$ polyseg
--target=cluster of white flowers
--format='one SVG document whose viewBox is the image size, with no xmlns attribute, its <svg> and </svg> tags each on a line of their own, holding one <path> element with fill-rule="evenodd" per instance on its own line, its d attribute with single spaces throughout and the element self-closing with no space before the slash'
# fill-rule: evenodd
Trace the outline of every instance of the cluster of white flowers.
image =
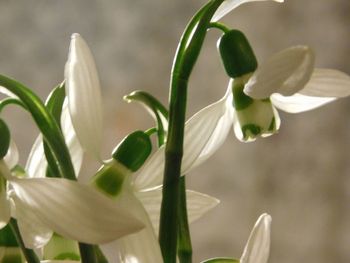
<svg viewBox="0 0 350 263">
<path fill-rule="evenodd" d="M 121 189 L 116 196 L 109 196 L 93 182 L 89 185 L 61 178 L 46 178 L 46 171 L 48 166 L 43 147 L 43 136 L 39 135 L 33 146 L 25 168 L 25 176 L 19 177 L 10 170 L 18 164 L 18 153 L 13 140 L 5 158 L 0 161 L 0 229 L 7 225 L 11 217 L 16 219 L 25 247 L 36 249 L 44 247 L 50 240 L 54 232 L 66 238 L 89 244 L 99 244 L 109 262 L 142 263 L 157 263 L 163 262 L 157 235 L 162 195 L 162 185 L 164 166 L 164 146 L 157 149 L 136 174 L 117 161 L 102 161 L 100 151 L 102 140 L 103 118 L 101 92 L 97 71 L 93 57 L 86 43 L 79 34 L 72 34 L 68 59 L 65 69 L 65 88 L 66 96 L 62 111 L 61 122 L 62 131 L 71 156 L 76 174 L 79 175 L 84 153 L 88 153 L 95 157 L 103 166 L 112 166 L 116 174 L 123 174 L 120 184 Z M 278 130 L 280 121 L 276 108 L 287 112 L 296 113 L 313 109 L 342 97 L 350 95 L 350 76 L 337 70 L 314 68 L 314 54 L 308 46 L 295 46 L 277 53 L 251 73 L 237 78 L 230 79 L 227 91 L 223 98 L 201 110 L 185 123 L 184 152 L 181 174 L 187 174 L 194 168 L 205 161 L 222 145 L 232 126 L 238 139 L 244 141 L 252 141 L 258 136 L 268 136 Z M 269 255 L 271 218 L 268 214 L 263 214 L 259 218 L 252 231 L 240 260 L 241 263 L 266 263 Z M 204 194 L 187 190 L 187 201 L 189 222 L 195 221 L 218 204 L 219 200 Z M 226 0 L 215 13 L 212 21 L 216 21 L 241 4 L 255 0 Z M 241 109 L 235 108 L 234 102 L 238 95 L 234 90 L 239 88 L 250 100 L 249 104 Z M 44 258 L 41 262 L 78 262 L 71 260 L 48 260 Z M 242 128 L 248 124 L 260 129 L 246 131 Z M 16 96 L 0 87 L 0 92 L 12 97 Z M 6 248 L 0 248 L 1 253 Z M 273 128 L 269 128 L 273 122 Z"/>
</svg>

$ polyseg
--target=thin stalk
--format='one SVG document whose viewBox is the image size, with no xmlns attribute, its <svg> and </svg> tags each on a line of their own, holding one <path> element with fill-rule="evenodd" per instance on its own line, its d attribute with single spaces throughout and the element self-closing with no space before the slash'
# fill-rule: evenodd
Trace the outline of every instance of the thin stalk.
<svg viewBox="0 0 350 263">
<path fill-rule="evenodd" d="M 179 187 L 181 171 L 181 164 L 183 153 L 183 146 L 187 91 L 187 85 L 192 70 L 198 57 L 208 29 L 210 21 L 216 10 L 224 0 L 212 0 L 200 10 L 192 19 L 186 28 L 180 41 L 175 57 L 172 72 L 169 108 L 169 124 L 167 140 L 165 151 L 165 164 L 163 184 L 163 196 L 161 208 L 159 236 L 159 240 L 163 257 L 165 263 L 176 263 L 178 223 L 178 217 Z"/>
<path fill-rule="evenodd" d="M 192 248 L 190 232 L 188 219 L 187 208 L 186 199 L 187 201 L 186 194 L 186 189 L 185 176 L 180 177 L 180 195 L 178 207 L 179 219 L 178 239 L 178 243 L 177 252 L 179 260 L 180 263 L 192 263 Z"/>
<path fill-rule="evenodd" d="M 11 218 L 9 223 L 13 233 L 15 236 L 18 244 L 21 249 L 23 254 L 25 258 L 28 263 L 40 263 L 40 261 L 34 251 L 25 247 L 24 243 L 19 231 L 18 227 L 17 222 L 15 219 Z"/>
</svg>

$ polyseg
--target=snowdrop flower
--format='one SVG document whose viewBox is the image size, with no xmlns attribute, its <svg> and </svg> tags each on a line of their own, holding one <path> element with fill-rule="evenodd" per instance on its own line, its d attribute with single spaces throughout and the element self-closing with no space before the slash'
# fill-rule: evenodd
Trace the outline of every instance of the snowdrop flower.
<svg viewBox="0 0 350 263">
<path fill-rule="evenodd" d="M 158 227 L 162 192 L 159 185 L 140 185 L 136 179 L 134 173 L 119 161 L 111 160 L 103 163 L 102 167 L 93 179 L 94 184 L 112 199 L 128 209 L 137 218 L 146 225 L 145 229 L 135 234 L 129 235 L 109 244 L 100 247 L 111 262 L 115 262 L 119 259 L 123 262 L 139 262 L 146 263 L 163 262 L 161 253 L 156 234 Z M 73 34 L 67 63 L 65 70 L 69 115 L 74 128 L 71 128 L 71 133 L 75 135 L 85 152 L 93 154 L 100 161 L 100 146 L 102 130 L 102 114 L 100 86 L 93 57 L 87 45 L 80 35 Z M 188 199 L 189 221 L 191 222 L 199 218 L 206 212 L 218 204 L 218 200 L 203 194 L 187 190 Z M 82 152 L 76 150 L 74 154 L 81 155 L 73 158 L 81 159 Z M 116 247 L 119 248 L 120 254 L 116 256 Z M 141 174 L 138 178 L 143 178 L 149 174 Z M 107 189 L 107 185 L 114 185 L 113 189 Z"/>
<path fill-rule="evenodd" d="M 228 31 L 220 38 L 218 46 L 226 72 L 231 78 L 227 91 L 233 95 L 232 99 L 226 96 L 231 102 L 230 106 L 234 111 L 233 125 L 237 138 L 243 141 L 253 141 L 259 136 L 265 137 L 274 133 L 279 129 L 280 121 L 276 108 L 292 113 L 297 113 L 317 108 L 338 98 L 350 95 L 350 77 L 346 74 L 336 70 L 314 68 L 315 57 L 311 49 L 306 46 L 295 46 L 281 51 L 274 55 L 258 68 L 254 53 L 243 33 L 237 30 Z"/>
<path fill-rule="evenodd" d="M 228 262 L 235 263 L 267 263 L 269 255 L 270 249 L 270 244 L 271 222 L 272 220 L 270 215 L 264 213 L 259 217 L 254 226 L 251 232 L 241 257 L 239 260 L 231 258 L 215 258 L 203 261 L 202 263 L 230 263 Z"/>
<path fill-rule="evenodd" d="M 270 248 L 270 243 L 271 221 L 272 221 L 271 216 L 265 213 L 260 216 L 255 224 L 247 242 L 242 255 L 240 259 L 240 263 L 266 263 L 268 260 Z"/>
<path fill-rule="evenodd" d="M 91 187 L 70 180 L 58 178 L 20 178 L 13 176 L 4 160 L 0 160 L 0 179 L 2 183 L 0 203 L 1 215 L 0 220 L 1 228 L 7 224 L 11 215 L 16 218 L 24 243 L 27 248 L 36 248 L 41 247 L 47 243 L 52 235 L 53 231 L 67 238 L 77 240 L 81 242 L 95 244 L 100 244 L 109 242 L 132 232 L 138 231 L 143 228 L 143 224 L 132 216 L 129 212 L 101 194 Z M 8 185 L 8 190 L 3 186 L 6 181 Z"/>
</svg>

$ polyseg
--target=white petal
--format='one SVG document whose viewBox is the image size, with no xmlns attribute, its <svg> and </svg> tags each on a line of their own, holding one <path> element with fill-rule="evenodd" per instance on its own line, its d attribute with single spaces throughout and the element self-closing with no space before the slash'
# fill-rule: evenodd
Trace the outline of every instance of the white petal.
<svg viewBox="0 0 350 263">
<path fill-rule="evenodd" d="M 257 221 L 250 235 L 239 263 L 266 263 L 268 259 L 270 247 L 271 220 L 271 216 L 267 214 L 262 214 Z"/>
<path fill-rule="evenodd" d="M 73 34 L 72 37 L 69 52 L 68 60 L 66 64 L 65 71 L 66 87 L 69 109 L 74 127 L 82 147 L 88 152 L 95 155 L 96 159 L 100 159 L 100 151 L 102 139 L 102 107 L 100 85 L 96 68 L 92 54 L 83 38 L 78 34 Z"/>
<path fill-rule="evenodd" d="M 83 150 L 80 144 L 77 136 L 73 127 L 67 104 L 67 100 L 66 100 L 63 107 L 61 119 L 61 125 L 63 134 L 68 148 L 70 153 L 75 172 L 75 173 L 78 177 L 80 171 L 83 160 Z"/>
<path fill-rule="evenodd" d="M 185 125 L 184 146 L 184 153 L 182 161 L 181 174 L 187 173 L 193 168 L 210 157 L 224 141 L 229 131 L 232 120 L 233 111 L 231 106 L 227 104 L 233 94 L 229 93 L 220 100 L 208 106 L 197 113 L 188 120 Z M 142 190 L 149 188 L 156 187 L 162 184 L 164 167 L 164 155 L 165 147 L 163 146 L 146 162 L 135 181 L 135 185 L 137 189 Z"/>
<path fill-rule="evenodd" d="M 311 110 L 336 100 L 336 98 L 318 97 L 307 96 L 299 94 L 298 93 L 291 96 L 283 96 L 280 94 L 276 93 L 271 96 L 271 101 L 275 107 L 286 112 L 291 113 L 298 113 Z"/>
<path fill-rule="evenodd" d="M 311 49 L 306 46 L 296 46 L 280 51 L 274 55 L 260 67 L 256 70 L 246 85 L 245 84 L 244 92 L 249 96 L 256 99 L 261 99 L 268 98 L 273 93 L 279 93 L 288 96 L 300 91 L 310 79 L 314 66 L 315 57 Z"/>
<path fill-rule="evenodd" d="M 242 4 L 255 1 L 265 1 L 263 0 L 225 0 L 217 10 L 214 15 L 211 21 L 214 22 L 216 22 L 217 21 L 237 7 Z M 275 2 L 279 2 L 281 3 L 285 0 L 274 0 Z"/>
<path fill-rule="evenodd" d="M 310 80 L 306 85 L 299 93 L 305 95 L 309 96 L 322 97 L 345 97 L 350 95 L 350 76 L 343 72 L 337 70 L 331 69 L 320 69 L 316 68 L 313 72 Z"/>
<path fill-rule="evenodd" d="M 0 178 L 0 221 L 0 229 L 1 229 L 6 226 L 10 219 L 11 215 L 10 206 L 10 202 L 7 196 L 6 187 L 6 183 L 3 178 Z M 2 176 L 0 170 L 0 177 Z"/>
<path fill-rule="evenodd" d="M 33 145 L 26 163 L 25 169 L 29 177 L 44 178 L 46 175 L 47 163 L 44 152 L 43 141 L 41 133 L 36 139 Z"/>
<path fill-rule="evenodd" d="M 212 209 L 219 204 L 219 200 L 208 195 L 193 191 L 189 190 L 186 191 L 187 203 L 188 217 L 189 223 L 191 223 L 202 217 L 206 213 Z M 149 191 L 139 192 L 135 193 L 142 203 L 146 210 L 151 220 L 153 226 L 156 232 L 158 232 L 159 226 L 160 210 L 162 198 L 162 189 L 157 189 Z"/>
<path fill-rule="evenodd" d="M 126 207 L 128 207 L 133 215 L 143 223 L 147 226 L 142 230 L 136 233 L 128 235 L 119 239 L 118 244 L 120 261 L 124 263 L 163 263 L 162 256 L 158 240 L 149 217 L 143 205 L 138 198 L 137 199 L 130 187 L 129 191 L 124 191 L 119 201 Z"/>
<path fill-rule="evenodd" d="M 122 208 L 106 197 L 90 187 L 70 180 L 58 178 L 42 178 L 20 179 L 13 178 L 11 182 L 18 197 L 25 208 L 32 210 L 46 226 L 64 237 L 86 243 L 94 244 L 98 244 L 110 242 L 122 236 L 142 229 L 143 224 L 133 217 L 129 212 Z"/>
<path fill-rule="evenodd" d="M 37 216 L 31 209 L 25 209 L 27 208 L 23 202 L 15 196 L 12 196 L 15 204 L 16 210 L 15 218 L 16 216 L 18 226 L 23 240 L 26 247 L 32 249 L 36 248 L 40 248 L 47 244 L 51 238 L 53 233 Z"/>
<path fill-rule="evenodd" d="M 10 142 L 10 146 L 6 155 L 4 158 L 5 161 L 8 167 L 12 168 L 16 165 L 18 164 L 19 158 L 18 150 L 16 145 L 12 139 Z"/>
</svg>

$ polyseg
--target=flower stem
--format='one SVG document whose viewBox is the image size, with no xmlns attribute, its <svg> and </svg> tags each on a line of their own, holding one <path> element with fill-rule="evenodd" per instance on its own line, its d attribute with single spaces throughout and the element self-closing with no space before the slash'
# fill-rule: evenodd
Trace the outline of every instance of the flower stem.
<svg viewBox="0 0 350 263">
<path fill-rule="evenodd" d="M 79 243 L 79 249 L 81 258 L 81 262 L 84 263 L 93 263 L 97 262 L 97 259 L 95 251 L 93 245 L 88 244 L 84 243 Z"/>
<path fill-rule="evenodd" d="M 169 108 L 169 124 L 167 141 L 165 151 L 165 164 L 163 184 L 163 197 L 161 207 L 159 238 L 163 258 L 165 263 L 175 263 L 176 259 L 178 224 L 178 216 L 179 188 L 183 150 L 184 129 L 187 94 L 187 86 L 190 75 L 202 47 L 210 21 L 216 10 L 224 0 L 212 0 L 201 9 L 192 19 L 186 28 L 181 39 L 176 53 L 172 70 L 171 86 Z"/>
<path fill-rule="evenodd" d="M 178 239 L 177 252 L 179 260 L 180 263 L 192 263 L 192 248 L 190 232 L 187 212 L 186 195 L 186 189 L 185 176 L 180 177 L 180 195 L 178 207 L 180 208 L 178 209 L 179 217 L 178 215 L 179 220 Z"/>
<path fill-rule="evenodd" d="M 19 231 L 18 227 L 17 222 L 15 219 L 11 218 L 9 223 L 13 233 L 14 234 L 19 245 L 23 253 L 25 258 L 28 263 L 40 263 L 40 261 L 34 251 L 25 247 L 24 243 Z"/>
</svg>

